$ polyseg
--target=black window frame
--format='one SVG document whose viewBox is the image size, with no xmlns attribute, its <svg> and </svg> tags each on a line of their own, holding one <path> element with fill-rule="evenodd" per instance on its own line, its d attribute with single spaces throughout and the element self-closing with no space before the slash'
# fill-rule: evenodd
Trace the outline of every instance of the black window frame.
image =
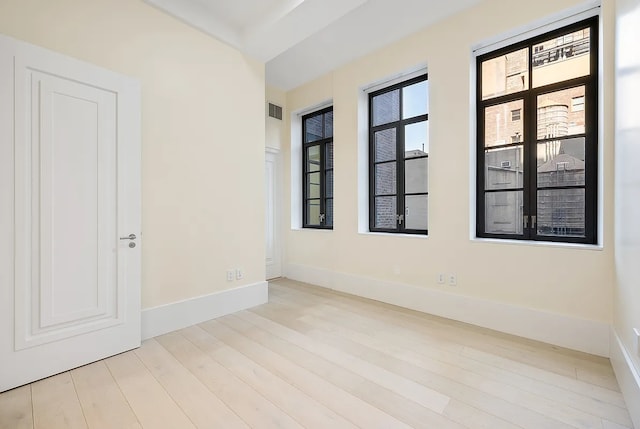
<svg viewBox="0 0 640 429">
<path fill-rule="evenodd" d="M 327 203 L 330 199 L 333 203 L 333 180 L 331 183 L 331 189 L 328 189 L 327 182 L 327 172 L 333 173 L 334 169 L 333 164 L 333 119 L 331 125 L 331 132 L 328 136 L 326 125 L 327 112 L 333 114 L 333 105 L 304 115 L 301 117 L 302 122 L 302 224 L 303 228 L 316 229 L 325 229 L 329 230 L 333 229 L 333 204 L 332 205 L 331 216 L 327 215 Z M 322 122 L 322 138 L 315 140 L 307 141 L 307 120 L 320 115 Z M 308 201 L 319 200 L 320 210 L 320 224 L 309 223 Z M 308 182 L 309 174 L 319 173 L 319 198 L 313 198 L 309 197 Z M 318 171 L 312 171 L 309 169 L 308 148 L 318 146 L 320 162 Z M 329 165 L 327 157 L 331 145 L 331 162 Z"/>
<path fill-rule="evenodd" d="M 600 51 L 598 42 L 599 16 L 594 16 L 476 57 L 476 129 L 477 133 L 476 168 L 476 236 L 480 238 L 488 238 L 545 242 L 597 244 L 598 234 L 598 187 L 599 171 L 598 110 L 599 106 L 598 85 L 598 67 Z M 484 112 L 485 108 L 510 102 L 523 99 L 523 110 L 522 114 L 524 131 L 520 142 L 523 142 L 523 164 L 524 168 L 523 187 L 510 190 L 523 190 L 523 234 L 504 234 L 485 232 L 485 195 L 496 190 L 485 190 L 485 135 Z M 585 128 L 584 133 L 573 134 L 569 137 L 585 139 L 585 177 L 583 186 L 556 187 L 538 187 L 536 151 L 538 143 L 546 141 L 537 137 L 537 97 L 544 94 L 580 87 L 585 87 Z M 533 88 L 533 57 L 537 54 L 533 50 L 534 45 L 585 28 L 589 28 L 590 56 L 590 72 L 588 76 L 578 77 Z M 537 221 L 538 209 L 537 191 L 556 189 L 581 189 L 584 188 L 584 237 L 539 234 Z M 482 100 L 482 62 L 528 47 L 528 89 Z M 496 149 L 502 146 L 491 146 Z"/>
<path fill-rule="evenodd" d="M 428 235 L 428 229 L 414 229 L 406 228 L 404 220 L 405 212 L 405 161 L 405 141 L 404 130 L 406 125 L 422 122 L 429 122 L 429 110 L 427 105 L 427 113 L 403 119 L 403 88 L 422 82 L 428 82 L 428 73 L 420 75 L 372 92 L 368 93 L 369 113 L 369 232 L 405 234 Z M 389 163 L 394 161 L 375 162 L 375 136 L 376 132 L 389 129 L 396 129 L 396 157 L 395 161 L 396 169 L 396 194 L 384 194 L 376 195 L 375 168 L 377 164 Z M 374 125 L 373 99 L 378 96 L 399 89 L 399 120 L 378 125 Z M 376 227 L 375 199 L 382 196 L 396 196 L 396 223 L 395 228 L 386 228 Z M 426 158 L 428 163 L 429 156 L 428 151 L 425 155 L 409 158 L 410 160 Z M 421 192 L 410 195 L 427 195 L 427 214 L 428 212 L 428 187 L 426 192 Z"/>
</svg>

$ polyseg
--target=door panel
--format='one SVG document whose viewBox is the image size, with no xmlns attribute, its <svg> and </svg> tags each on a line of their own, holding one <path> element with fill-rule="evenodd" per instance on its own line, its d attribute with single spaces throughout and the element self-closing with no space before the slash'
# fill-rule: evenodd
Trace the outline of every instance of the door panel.
<svg viewBox="0 0 640 429">
<path fill-rule="evenodd" d="M 13 180 L 0 184 L 0 205 L 10 205 L 14 221 L 1 219 L 0 238 L 12 244 L 0 249 L 0 268 L 3 284 L 8 290 L 0 304 L 0 391 L 5 390 L 137 347 L 140 343 L 140 94 L 138 83 L 127 77 L 39 48 L 0 36 L 0 86 L 14 95 L 0 100 L 0 123 L 12 124 L 13 133 L 0 133 L 0 155 L 0 170 L 13 171 Z M 132 233 L 136 235 L 136 240 L 118 240 Z"/>
<path fill-rule="evenodd" d="M 115 299 L 117 295 L 116 255 L 113 251 L 116 247 L 117 220 L 115 210 L 108 209 L 115 201 L 117 183 L 116 170 L 116 98 L 114 93 L 50 74 L 26 70 L 24 78 L 31 82 L 31 108 L 24 120 L 31 125 L 31 142 L 18 151 L 18 158 L 30 153 L 31 162 L 20 162 L 15 174 L 31 178 L 31 207 L 16 216 L 25 219 L 27 227 L 16 234 L 16 240 L 30 244 L 23 253 L 16 255 L 16 264 L 31 278 L 29 286 L 16 288 L 16 300 L 25 304 L 16 306 L 16 348 L 21 349 L 121 323 L 123 314 L 117 315 Z"/>
</svg>

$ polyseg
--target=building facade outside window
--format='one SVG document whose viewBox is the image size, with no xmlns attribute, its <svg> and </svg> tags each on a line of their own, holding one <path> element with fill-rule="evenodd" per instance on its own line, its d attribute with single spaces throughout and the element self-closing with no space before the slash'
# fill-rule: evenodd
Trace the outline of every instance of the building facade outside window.
<svg viewBox="0 0 640 429">
<path fill-rule="evenodd" d="M 333 117 L 333 107 L 329 107 L 302 117 L 303 171 L 303 228 L 333 229 Z"/>
<path fill-rule="evenodd" d="M 597 239 L 598 128 L 597 115 L 598 36 L 598 18 L 594 17 L 478 57 L 477 62 L 477 201 L 476 235 L 482 237 L 595 244 Z"/>
<path fill-rule="evenodd" d="M 370 231 L 377 232 L 427 234 L 428 228 L 428 155 L 429 151 L 428 128 L 428 85 L 427 74 L 369 94 L 369 159 L 369 195 Z"/>
</svg>

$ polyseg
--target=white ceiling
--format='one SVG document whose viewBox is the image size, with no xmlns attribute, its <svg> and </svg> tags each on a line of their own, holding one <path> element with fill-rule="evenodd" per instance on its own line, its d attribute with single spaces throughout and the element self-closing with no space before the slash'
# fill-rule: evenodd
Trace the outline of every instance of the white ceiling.
<svg viewBox="0 0 640 429">
<path fill-rule="evenodd" d="M 144 0 L 149 3 L 247 54 L 265 63 L 267 83 L 285 90 L 294 88 L 326 73 L 354 59 L 430 25 L 445 17 L 479 2 L 479 0 Z"/>
</svg>

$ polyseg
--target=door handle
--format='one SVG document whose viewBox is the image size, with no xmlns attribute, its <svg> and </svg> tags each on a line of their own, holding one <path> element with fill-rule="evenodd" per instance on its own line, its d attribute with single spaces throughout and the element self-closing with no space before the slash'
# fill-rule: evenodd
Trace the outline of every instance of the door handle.
<svg viewBox="0 0 640 429">
<path fill-rule="evenodd" d="M 120 240 L 135 240 L 137 238 L 135 234 L 131 233 L 133 234 L 128 235 L 130 236 L 124 237 L 120 237 Z"/>
</svg>

